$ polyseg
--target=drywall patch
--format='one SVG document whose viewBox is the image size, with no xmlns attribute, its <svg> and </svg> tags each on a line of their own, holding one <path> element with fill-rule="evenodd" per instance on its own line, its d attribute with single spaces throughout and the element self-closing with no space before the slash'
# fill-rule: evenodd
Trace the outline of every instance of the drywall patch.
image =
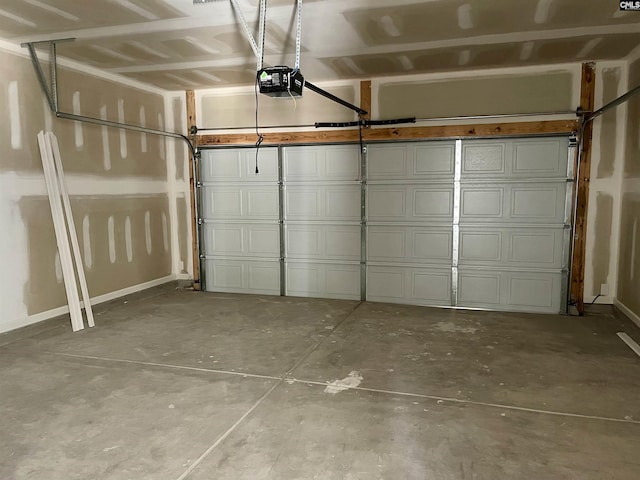
<svg viewBox="0 0 640 480">
<path fill-rule="evenodd" d="M 146 210 L 144 218 L 145 226 L 145 239 L 146 251 L 150 256 L 152 252 L 152 247 L 151 224 L 151 220 L 150 211 Z"/>
<path fill-rule="evenodd" d="M 459 6 L 457 10 L 458 25 L 460 29 L 467 30 L 472 29 L 474 26 L 472 15 L 472 6 L 469 4 L 464 4 Z"/>
<path fill-rule="evenodd" d="M 119 129 L 120 141 L 120 154 L 123 159 L 127 158 L 127 145 L 126 130 L 122 129 Z M 120 123 L 125 123 L 124 99 L 118 99 L 117 105 L 118 121 Z"/>
<path fill-rule="evenodd" d="M 112 264 L 116 262 L 116 254 L 115 231 L 115 220 L 113 214 L 108 219 L 108 239 L 109 259 Z"/>
<path fill-rule="evenodd" d="M 140 106 L 139 113 L 139 118 L 140 124 L 142 127 L 146 127 L 146 115 L 145 108 L 144 106 Z M 141 134 L 141 151 L 146 154 L 148 149 L 147 144 L 147 134 L 143 132 Z"/>
<path fill-rule="evenodd" d="M 167 217 L 164 211 L 161 215 L 162 220 L 162 224 L 163 242 L 164 249 L 167 253 L 169 251 L 168 224 Z"/>
<path fill-rule="evenodd" d="M 11 145 L 14 150 L 22 149 L 22 134 L 19 95 L 19 86 L 17 81 L 10 81 L 8 87 L 8 93 L 11 139 Z"/>
<path fill-rule="evenodd" d="M 160 149 L 160 157 L 163 161 L 164 160 L 166 159 L 165 154 L 166 156 L 165 149 L 165 143 L 166 139 L 162 136 L 158 136 L 159 145 Z M 157 116 L 158 125 L 160 130 L 164 130 L 164 121 L 163 117 L 161 113 L 158 113 Z"/>
<path fill-rule="evenodd" d="M 109 134 L 108 127 L 102 125 L 101 129 L 101 133 L 103 149 L 103 162 L 104 170 L 107 171 L 111 170 L 112 166 L 111 165 L 110 151 L 109 138 Z M 102 105 L 100 109 L 100 115 L 101 119 L 106 120 L 108 113 L 107 105 Z"/>
<path fill-rule="evenodd" d="M 593 273 L 592 282 L 592 295 L 596 295 L 600 294 L 600 284 L 609 284 L 609 264 L 611 248 L 612 223 L 613 213 L 613 198 L 611 195 L 598 191 L 596 199 L 596 214 L 594 223 L 595 237 L 593 246 L 592 263 L 592 269 Z"/>
<path fill-rule="evenodd" d="M 131 225 L 131 219 L 128 215 L 125 220 L 125 241 L 127 260 L 130 264 L 132 262 L 133 258 L 132 234 Z"/>
<path fill-rule="evenodd" d="M 534 17 L 534 22 L 537 24 L 544 24 L 549 20 L 551 7 L 554 1 L 555 0 L 538 0 Z"/>
<path fill-rule="evenodd" d="M 470 50 L 466 49 L 459 52 L 458 60 L 458 64 L 461 66 L 466 65 L 468 64 L 471 58 L 471 54 Z"/>
<path fill-rule="evenodd" d="M 531 41 L 527 41 L 522 44 L 520 54 L 520 59 L 524 61 L 529 60 L 532 56 L 535 44 L 535 42 Z"/>
<path fill-rule="evenodd" d="M 324 390 L 325 393 L 333 394 L 334 395 L 343 391 L 359 386 L 363 380 L 363 378 L 359 371 L 351 371 L 347 377 L 330 382 Z"/>
<path fill-rule="evenodd" d="M 88 215 L 85 215 L 83 219 L 82 225 L 83 239 L 83 251 L 85 264 L 88 269 L 91 269 L 93 264 L 90 231 L 90 220 Z"/>
<path fill-rule="evenodd" d="M 75 142 L 76 149 L 79 150 L 83 148 L 84 144 L 83 126 L 81 122 L 75 120 L 74 124 Z M 74 91 L 72 98 L 72 107 L 74 115 L 81 115 L 81 100 L 79 91 Z"/>
</svg>

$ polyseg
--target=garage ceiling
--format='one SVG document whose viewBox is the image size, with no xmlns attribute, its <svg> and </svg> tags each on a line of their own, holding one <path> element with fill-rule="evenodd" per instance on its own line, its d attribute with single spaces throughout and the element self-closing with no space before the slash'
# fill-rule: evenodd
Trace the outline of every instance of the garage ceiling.
<svg viewBox="0 0 640 480">
<path fill-rule="evenodd" d="M 640 45 L 640 12 L 620 12 L 618 0 L 304 0 L 301 68 L 307 78 L 317 81 L 514 66 L 623 59 Z M 23 0 L 0 4 L 0 37 L 15 43 L 73 37 L 77 41 L 59 45 L 59 55 L 166 89 L 175 90 L 248 84 L 254 82 L 255 58 L 228 0 L 219 0 L 195 6 L 190 0 Z M 292 64 L 294 60 L 295 0 L 269 0 L 265 64 Z M 256 29 L 259 0 L 238 0 L 247 18 Z"/>
</svg>

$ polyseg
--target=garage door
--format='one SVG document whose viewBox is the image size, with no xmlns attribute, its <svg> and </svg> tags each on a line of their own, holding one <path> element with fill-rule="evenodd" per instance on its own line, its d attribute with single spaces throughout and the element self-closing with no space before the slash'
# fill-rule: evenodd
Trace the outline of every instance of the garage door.
<svg viewBox="0 0 640 480">
<path fill-rule="evenodd" d="M 367 298 L 374 301 L 539 312 L 561 312 L 566 306 L 567 272 L 570 234 L 569 221 L 571 199 L 568 179 L 569 139 L 553 138 L 498 140 L 479 140 L 377 145 L 370 146 L 368 151 L 367 258 Z"/>
<path fill-rule="evenodd" d="M 570 230 L 569 225 L 571 197 L 569 159 L 573 157 L 567 137 L 437 141 L 368 145 L 366 157 L 366 182 L 361 180 L 359 147 L 350 145 L 263 148 L 260 152 L 260 175 L 254 174 L 255 148 L 204 150 L 201 167 L 203 215 L 202 224 L 206 290 L 353 299 L 424 305 L 541 312 L 562 312 L 566 307 Z"/>
<path fill-rule="evenodd" d="M 210 291 L 280 295 L 280 232 L 279 217 L 278 148 L 261 148 L 260 153 L 260 175 L 255 175 L 255 149 L 225 149 L 203 150 L 200 168 L 201 194 L 201 233 L 205 288 Z"/>
</svg>

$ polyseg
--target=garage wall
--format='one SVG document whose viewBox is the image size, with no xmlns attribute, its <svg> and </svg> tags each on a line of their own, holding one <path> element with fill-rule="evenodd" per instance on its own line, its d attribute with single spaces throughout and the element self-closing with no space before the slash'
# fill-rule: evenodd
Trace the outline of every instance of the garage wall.
<svg viewBox="0 0 640 480">
<path fill-rule="evenodd" d="M 28 58 L 11 46 L 2 44 L 0 48 L 0 148 L 0 226 L 0 331 L 10 330 L 63 312 L 66 300 L 36 136 L 39 130 L 53 130 L 59 140 L 81 247 L 83 251 L 90 295 L 105 299 L 173 279 L 172 250 L 175 239 L 171 232 L 176 215 L 171 213 L 169 171 L 175 179 L 179 168 L 168 165 L 178 157 L 162 137 L 55 119 L 49 112 Z M 161 91 L 147 91 L 64 68 L 59 70 L 61 110 L 162 129 L 166 127 L 165 98 Z"/>
<path fill-rule="evenodd" d="M 597 303 L 612 304 L 617 286 L 617 252 L 620 239 L 620 228 L 619 215 L 621 200 L 620 184 L 623 177 L 626 110 L 625 105 L 609 111 L 594 121 L 593 128 L 593 144 L 591 162 L 591 175 L 587 227 L 585 270 L 585 302 L 591 302 L 600 294 Z M 596 80 L 595 103 L 596 109 L 613 100 L 627 91 L 626 64 L 622 62 L 601 62 L 596 65 Z"/>
<path fill-rule="evenodd" d="M 626 311 L 640 321 L 640 257 L 640 108 L 640 99 L 637 95 L 628 102 L 628 115 L 626 127 L 626 147 L 622 187 L 622 196 L 620 222 L 621 228 L 620 232 L 617 299 Z M 628 81 L 630 89 L 640 84 L 640 58 L 629 66 Z"/>
</svg>

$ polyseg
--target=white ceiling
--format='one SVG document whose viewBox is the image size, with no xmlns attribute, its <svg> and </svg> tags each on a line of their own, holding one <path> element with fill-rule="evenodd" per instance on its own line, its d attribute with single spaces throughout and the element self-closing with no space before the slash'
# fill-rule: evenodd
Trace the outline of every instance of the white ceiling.
<svg viewBox="0 0 640 480">
<path fill-rule="evenodd" d="M 620 12 L 618 0 L 303 0 L 302 56 L 301 68 L 307 80 L 316 81 L 526 65 L 548 64 L 595 60 L 623 59 L 640 46 L 640 12 Z M 59 55 L 170 90 L 178 90 L 254 83 L 256 64 L 255 57 L 228 0 L 216 0 L 196 6 L 188 0 L 3 0 L 0 4 L 0 37 L 15 43 L 73 37 L 76 41 L 59 45 Z M 294 64 L 295 0 L 269 0 L 265 64 Z M 237 0 L 252 28 L 256 28 L 259 0 Z"/>
</svg>

